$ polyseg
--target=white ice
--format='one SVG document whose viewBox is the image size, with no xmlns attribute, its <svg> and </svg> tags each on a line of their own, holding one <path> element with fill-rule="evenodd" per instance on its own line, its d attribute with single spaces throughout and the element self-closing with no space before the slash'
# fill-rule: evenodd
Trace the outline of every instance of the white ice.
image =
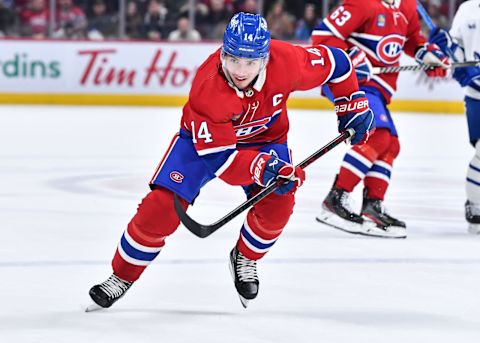
<svg viewBox="0 0 480 343">
<path fill-rule="evenodd" d="M 460 115 L 394 114 L 403 148 L 396 164 L 386 203 L 388 210 L 408 223 L 408 239 L 394 240 L 358 237 L 326 228 L 315 221 L 315 215 L 330 187 L 346 148 L 343 144 L 307 168 L 307 181 L 299 191 L 295 211 L 284 233 L 272 250 L 259 264 L 261 286 L 258 298 L 245 311 L 241 306 L 228 271 L 228 253 L 237 240 L 242 218 L 237 219 L 206 239 L 199 239 L 182 227 L 168 240 L 165 249 L 126 295 L 110 309 L 92 313 L 83 312 L 90 303 L 88 291 L 91 286 L 106 279 L 111 273 L 110 261 L 119 238 L 141 199 L 148 192 L 147 183 L 179 124 L 181 108 L 1 106 L 0 114 L 0 342 L 43 342 L 54 343 L 133 342 L 316 342 L 335 343 L 480 342 L 480 238 L 468 235 L 463 211 L 465 173 L 473 151 L 468 142 L 465 117 Z M 290 145 L 298 162 L 336 136 L 336 119 L 332 112 L 291 110 Z M 205 188 L 189 214 L 202 223 L 213 222 L 244 201 L 242 190 L 214 181 Z M 361 203 L 360 189 L 355 192 L 357 208 Z"/>
</svg>

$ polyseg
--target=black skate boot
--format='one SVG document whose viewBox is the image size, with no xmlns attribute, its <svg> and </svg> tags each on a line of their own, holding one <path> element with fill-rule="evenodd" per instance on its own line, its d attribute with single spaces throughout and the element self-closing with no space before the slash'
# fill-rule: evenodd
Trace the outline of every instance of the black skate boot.
<svg viewBox="0 0 480 343">
<path fill-rule="evenodd" d="M 94 286 L 90 289 L 89 294 L 92 299 L 98 307 L 94 305 L 88 308 L 87 307 L 87 312 L 95 310 L 101 308 L 108 308 L 119 299 L 123 296 L 133 283 L 123 280 L 119 278 L 113 273 L 107 280 L 100 284 Z"/>
<path fill-rule="evenodd" d="M 322 204 L 322 208 L 316 219 L 319 222 L 340 230 L 350 233 L 371 236 L 376 236 L 375 232 L 379 229 L 370 222 L 365 223 L 364 219 L 359 215 L 352 211 L 349 198 L 350 193 L 335 186 L 334 185 Z"/>
<path fill-rule="evenodd" d="M 350 206 L 349 197 L 349 193 L 342 189 L 333 186 L 323 203 L 323 207 L 327 209 L 327 210 L 348 221 L 361 224 L 363 223 L 363 218 L 357 214 L 353 212 Z"/>
<path fill-rule="evenodd" d="M 257 272 L 256 261 L 246 258 L 235 246 L 230 253 L 230 269 L 235 286 L 240 298 L 240 300 L 244 308 L 247 308 L 249 300 L 256 298 L 259 288 L 259 282 Z"/>
<path fill-rule="evenodd" d="M 406 238 L 406 223 L 395 218 L 388 214 L 386 209 L 383 204 L 383 201 L 379 199 L 369 198 L 368 196 L 368 192 L 365 188 L 363 194 L 362 215 L 366 221 L 370 221 L 376 224 L 379 228 L 384 230 L 384 235 L 378 235 L 383 237 L 400 238 Z"/>
<path fill-rule="evenodd" d="M 469 224 L 468 232 L 472 234 L 480 234 L 480 205 L 472 203 L 468 199 L 465 204 L 465 217 Z"/>
</svg>

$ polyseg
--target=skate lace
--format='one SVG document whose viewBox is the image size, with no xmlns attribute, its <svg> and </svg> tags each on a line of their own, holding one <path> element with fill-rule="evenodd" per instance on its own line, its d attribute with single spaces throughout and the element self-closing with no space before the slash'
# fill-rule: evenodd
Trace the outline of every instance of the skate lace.
<svg viewBox="0 0 480 343">
<path fill-rule="evenodd" d="M 348 192 L 343 192 L 340 197 L 340 202 L 342 206 L 343 207 L 349 211 L 349 212 L 353 212 L 352 203 L 351 205 L 350 197 Z"/>
<path fill-rule="evenodd" d="M 247 258 L 240 253 L 238 253 L 237 260 L 237 264 L 236 268 L 238 277 L 240 281 L 247 282 L 257 281 L 258 279 L 256 266 L 256 262 L 255 260 L 251 260 Z"/>
<path fill-rule="evenodd" d="M 114 275 L 112 275 L 104 282 L 100 285 L 100 288 L 108 295 L 113 298 L 116 298 L 120 296 L 129 288 L 132 283 L 121 280 L 121 279 Z"/>
</svg>

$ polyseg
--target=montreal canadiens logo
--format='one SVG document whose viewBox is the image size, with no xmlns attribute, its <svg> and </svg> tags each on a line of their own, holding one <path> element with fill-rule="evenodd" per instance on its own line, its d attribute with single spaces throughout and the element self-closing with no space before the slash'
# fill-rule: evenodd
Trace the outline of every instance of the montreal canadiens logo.
<svg viewBox="0 0 480 343">
<path fill-rule="evenodd" d="M 178 183 L 182 183 L 184 177 L 181 173 L 176 171 L 172 171 L 170 174 L 170 179 L 175 182 Z"/>
<path fill-rule="evenodd" d="M 387 35 L 380 40 L 377 45 L 376 53 L 380 61 L 386 64 L 393 64 L 397 62 L 400 58 L 405 40 L 404 36 L 396 35 Z"/>
</svg>

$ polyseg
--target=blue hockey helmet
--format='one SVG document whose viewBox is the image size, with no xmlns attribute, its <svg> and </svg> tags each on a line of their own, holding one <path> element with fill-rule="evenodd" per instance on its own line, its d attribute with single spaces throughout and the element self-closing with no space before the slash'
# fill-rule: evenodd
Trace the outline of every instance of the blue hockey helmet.
<svg viewBox="0 0 480 343">
<path fill-rule="evenodd" d="M 233 16 L 228 24 L 224 34 L 222 51 L 225 53 L 236 57 L 251 58 L 264 58 L 268 57 L 270 46 L 270 35 L 265 18 L 260 15 L 240 12 Z"/>
</svg>

